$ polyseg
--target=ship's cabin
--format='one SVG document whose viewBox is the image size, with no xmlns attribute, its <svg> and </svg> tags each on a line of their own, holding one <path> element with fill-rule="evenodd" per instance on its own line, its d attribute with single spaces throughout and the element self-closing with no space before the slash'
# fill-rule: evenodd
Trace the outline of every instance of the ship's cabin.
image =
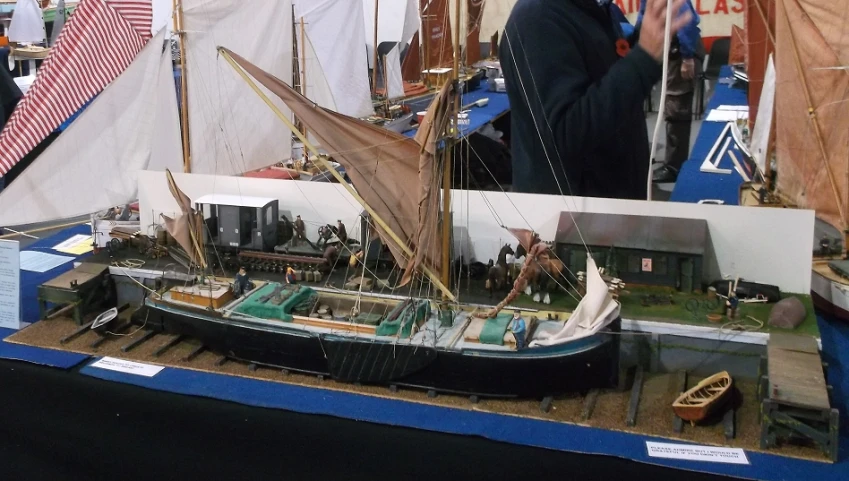
<svg viewBox="0 0 849 481">
<path fill-rule="evenodd" d="M 277 240 L 278 214 L 278 200 L 271 198 L 216 194 L 199 197 L 195 202 L 197 212 L 202 213 L 206 228 L 204 234 L 205 243 L 224 248 L 247 249 L 266 251 L 272 251 Z"/>
</svg>

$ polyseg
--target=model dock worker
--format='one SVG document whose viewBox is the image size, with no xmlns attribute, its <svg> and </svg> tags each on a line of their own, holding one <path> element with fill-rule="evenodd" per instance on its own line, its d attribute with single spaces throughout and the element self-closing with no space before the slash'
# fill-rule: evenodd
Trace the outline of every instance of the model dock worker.
<svg viewBox="0 0 849 481">
<path fill-rule="evenodd" d="M 687 0 L 682 9 L 690 12 L 691 20 L 672 37 L 668 60 L 667 95 L 663 115 L 667 123 L 666 130 L 665 157 L 663 164 L 653 172 L 654 182 L 674 182 L 682 165 L 689 157 L 690 137 L 693 101 L 696 80 L 699 75 L 705 55 L 705 51 L 699 26 L 700 18 L 693 7 L 691 1 Z M 641 20 L 646 7 L 646 0 L 642 0 L 635 28 L 639 32 Z"/>
<path fill-rule="evenodd" d="M 649 166 L 649 144 L 643 104 L 654 84 L 660 80 L 666 9 L 666 0 L 649 0 L 642 24 L 642 32 L 637 45 L 625 37 L 612 9 L 618 8 L 608 0 L 518 0 L 507 21 L 499 54 L 511 109 L 511 136 L 513 159 L 513 191 L 556 194 L 635 199 L 645 199 Z M 670 31 L 674 34 L 690 21 L 690 15 L 685 14 L 674 18 Z M 686 0 L 674 0 L 674 11 L 680 11 Z"/>
</svg>

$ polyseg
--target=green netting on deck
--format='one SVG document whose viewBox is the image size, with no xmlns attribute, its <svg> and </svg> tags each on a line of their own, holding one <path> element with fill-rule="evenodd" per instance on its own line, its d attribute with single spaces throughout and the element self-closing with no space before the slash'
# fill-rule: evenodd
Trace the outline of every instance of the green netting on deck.
<svg viewBox="0 0 849 481">
<path fill-rule="evenodd" d="M 487 319 L 481 331 L 479 338 L 480 342 L 486 344 L 503 345 L 503 339 L 512 318 L 512 314 L 501 314 L 494 318 Z"/>
<path fill-rule="evenodd" d="M 376 328 L 376 335 L 383 336 L 392 336 L 400 333 L 399 338 L 408 338 L 411 334 L 413 325 L 420 321 L 427 319 L 430 314 L 430 303 L 427 301 L 418 301 L 417 303 L 409 304 L 402 304 L 403 310 L 398 316 L 392 319 L 392 314 L 394 314 L 395 310 Z"/>
<path fill-rule="evenodd" d="M 241 303 L 236 307 L 235 312 L 263 319 L 274 319 L 288 322 L 292 320 L 292 312 L 294 308 L 314 295 L 315 291 L 309 287 L 301 286 L 296 290 L 290 289 L 279 283 L 269 283 Z"/>
<path fill-rule="evenodd" d="M 353 318 L 352 322 L 355 324 L 374 326 L 378 325 L 384 317 L 383 315 L 374 313 L 361 313 Z"/>
</svg>

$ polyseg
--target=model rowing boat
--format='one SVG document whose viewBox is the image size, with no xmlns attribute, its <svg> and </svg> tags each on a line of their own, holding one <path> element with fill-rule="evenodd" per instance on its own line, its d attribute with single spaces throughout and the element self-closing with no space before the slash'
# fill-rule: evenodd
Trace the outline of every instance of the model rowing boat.
<svg viewBox="0 0 849 481">
<path fill-rule="evenodd" d="M 680 395 L 673 403 L 672 407 L 677 416 L 692 423 L 703 420 L 726 400 L 731 391 L 732 379 L 728 372 L 724 371 L 705 379 L 689 390 Z"/>
</svg>

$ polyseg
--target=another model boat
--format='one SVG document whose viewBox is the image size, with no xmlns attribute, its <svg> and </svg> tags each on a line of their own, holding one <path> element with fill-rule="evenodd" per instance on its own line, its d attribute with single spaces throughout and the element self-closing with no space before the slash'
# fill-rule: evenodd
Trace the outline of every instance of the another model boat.
<svg viewBox="0 0 849 481">
<path fill-rule="evenodd" d="M 776 180 L 769 185 L 769 191 L 761 194 L 759 185 L 742 185 L 739 205 L 758 205 L 795 207 L 816 210 L 817 222 L 814 244 L 815 252 L 812 270 L 811 295 L 817 308 L 849 322 L 849 261 L 845 260 L 849 236 L 849 149 L 846 133 L 849 129 L 849 118 L 837 106 L 849 102 L 849 78 L 845 70 L 845 59 L 838 57 L 844 44 L 824 33 L 839 27 L 839 19 L 821 16 L 815 21 L 809 21 L 809 12 L 816 11 L 818 5 L 808 0 L 797 2 L 778 0 L 776 4 L 776 37 L 774 70 L 771 59 L 766 63 L 764 90 L 756 121 L 770 125 L 771 115 L 762 113 L 764 106 L 772 107 L 774 98 L 775 120 L 771 122 L 772 136 L 766 128 L 760 144 L 753 152 L 764 151 L 759 162 L 766 178 L 773 178 L 772 163 Z M 770 137 L 775 139 L 775 159 L 770 163 L 769 141 Z M 846 8 L 849 0 L 838 0 Z"/>
<path fill-rule="evenodd" d="M 731 393 L 732 379 L 728 372 L 724 371 L 705 379 L 689 390 L 679 396 L 672 404 L 675 414 L 682 419 L 693 423 L 703 420 L 723 404 Z"/>
</svg>

